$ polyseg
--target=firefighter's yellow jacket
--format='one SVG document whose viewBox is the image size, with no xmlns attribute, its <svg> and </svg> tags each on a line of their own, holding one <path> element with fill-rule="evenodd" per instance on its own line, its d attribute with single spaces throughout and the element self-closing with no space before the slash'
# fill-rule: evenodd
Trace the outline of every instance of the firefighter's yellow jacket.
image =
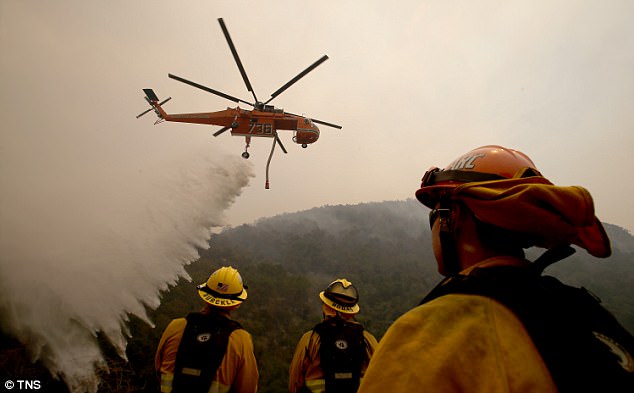
<svg viewBox="0 0 634 393">
<path fill-rule="evenodd" d="M 303 334 L 296 348 L 289 372 L 289 392 L 294 393 L 299 392 L 305 386 L 312 393 L 321 393 L 325 392 L 325 383 L 324 374 L 321 368 L 319 352 L 320 344 L 320 339 L 319 335 L 311 330 Z M 377 339 L 369 332 L 365 329 L 363 332 L 366 343 L 366 349 L 367 359 L 371 358 L 377 346 Z M 368 360 L 362 365 L 361 376 L 363 376 L 368 366 Z"/>
<path fill-rule="evenodd" d="M 253 393 L 257 391 L 258 381 L 259 376 L 251 337 L 249 333 L 243 329 L 236 329 L 230 335 L 226 352 L 210 388 L 210 392 L 217 393 L 226 393 L 230 391 L 238 393 Z M 155 358 L 155 368 L 160 375 L 162 393 L 167 393 L 171 392 L 176 357 L 177 351 L 187 323 L 186 318 L 179 318 L 171 321 L 165 330 L 159 343 Z"/>
<path fill-rule="evenodd" d="M 388 329 L 374 355 L 359 389 L 359 393 L 412 392 L 432 392 L 436 393 L 455 392 L 484 393 L 551 393 L 557 391 L 547 368 L 523 325 L 509 309 L 492 299 L 476 295 L 451 294 L 440 297 L 413 309 L 402 316 Z M 472 268 L 479 267 L 520 264 L 526 262 L 510 257 L 500 257 L 487 260 L 461 273 L 467 275 Z"/>
</svg>

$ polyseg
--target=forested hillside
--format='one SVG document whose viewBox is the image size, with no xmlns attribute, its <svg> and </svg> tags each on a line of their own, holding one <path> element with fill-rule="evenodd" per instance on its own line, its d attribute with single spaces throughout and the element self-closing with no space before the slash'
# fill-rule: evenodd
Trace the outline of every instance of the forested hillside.
<svg viewBox="0 0 634 393">
<path fill-rule="evenodd" d="M 289 364 L 299 337 L 321 320 L 321 304 L 317 294 L 336 278 L 345 276 L 359 288 L 361 312 L 358 319 L 379 338 L 394 319 L 417 303 L 425 292 L 439 279 L 431 252 L 426 211 L 410 201 L 344 206 L 329 206 L 292 214 L 286 214 L 262 220 L 253 225 L 246 225 L 226 230 L 212 238 L 209 250 L 201 251 L 201 259 L 187 268 L 195 283 L 203 282 L 213 270 L 222 265 L 231 265 L 239 269 L 249 289 L 249 299 L 234 315 L 253 336 L 261 374 L 261 392 L 283 392 L 286 388 Z M 166 294 L 161 308 L 157 311 L 157 332 L 169 321 L 158 318 L 178 316 L 200 307 L 201 303 L 193 288 L 193 284 L 184 283 Z"/>
<path fill-rule="evenodd" d="M 397 317 L 417 304 L 426 292 L 440 279 L 431 250 L 426 208 L 412 200 L 344 206 L 329 206 L 263 219 L 253 224 L 227 229 L 212 237 L 209 249 L 201 251 L 201 258 L 187 268 L 194 282 L 181 282 L 164 294 L 162 305 L 149 313 L 157 328 L 152 328 L 139 321 L 132 321 L 130 343 L 128 347 L 129 363 L 119 361 L 113 353 L 111 372 L 100 391 L 159 391 L 153 369 L 154 350 L 162 331 L 170 319 L 198 310 L 202 305 L 194 285 L 205 281 L 211 272 L 222 265 L 231 265 L 239 269 L 249 289 L 249 299 L 233 315 L 253 336 L 261 377 L 261 392 L 282 392 L 286 390 L 288 367 L 297 341 L 302 333 L 320 321 L 321 313 L 318 293 L 335 278 L 346 277 L 359 288 L 361 312 L 358 318 L 378 339 Z M 630 330 L 634 332 L 634 239 L 626 230 L 607 224 L 608 232 L 613 240 L 614 255 L 605 261 L 592 258 L 583 250 L 546 270 L 569 284 L 586 287 L 603 299 L 604 303 Z M 531 259 L 537 255 L 537 250 L 530 250 Z"/>
</svg>

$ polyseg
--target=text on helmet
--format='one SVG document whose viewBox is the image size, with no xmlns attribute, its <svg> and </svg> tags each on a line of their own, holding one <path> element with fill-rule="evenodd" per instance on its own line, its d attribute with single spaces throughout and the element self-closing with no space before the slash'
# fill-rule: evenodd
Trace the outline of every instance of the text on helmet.
<svg viewBox="0 0 634 393">
<path fill-rule="evenodd" d="M 481 158 L 487 156 L 484 154 L 473 154 L 475 155 L 464 156 L 460 158 L 452 164 L 448 169 L 453 170 L 472 169 L 476 166 L 474 163 L 476 159 Z"/>
<path fill-rule="evenodd" d="M 231 306 L 235 304 L 236 304 L 235 301 L 228 299 L 217 298 L 210 296 L 206 296 L 205 295 L 204 300 L 210 304 L 216 306 Z"/>
<path fill-rule="evenodd" d="M 334 302 L 332 302 L 329 306 L 336 310 L 344 312 L 353 313 L 353 307 L 351 306 L 344 306 L 338 303 Z"/>
</svg>

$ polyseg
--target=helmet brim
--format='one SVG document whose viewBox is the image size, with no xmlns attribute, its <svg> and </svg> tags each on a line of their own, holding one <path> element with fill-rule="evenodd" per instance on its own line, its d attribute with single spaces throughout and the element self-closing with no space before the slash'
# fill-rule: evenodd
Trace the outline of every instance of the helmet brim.
<svg viewBox="0 0 634 393">
<path fill-rule="evenodd" d="M 333 309 L 339 312 L 346 314 L 356 314 L 359 312 L 360 308 L 358 304 L 352 306 L 346 305 L 332 301 L 332 300 L 327 298 L 323 290 L 319 295 L 322 302 Z"/>
<path fill-rule="evenodd" d="M 226 308 L 233 307 L 240 304 L 247 299 L 248 295 L 246 289 L 243 289 L 241 293 L 235 298 L 231 298 L 231 299 L 214 296 L 211 294 L 202 290 L 199 287 L 198 292 L 199 296 L 207 303 L 215 307 Z M 201 287 L 205 286 L 204 283 Z"/>
<path fill-rule="evenodd" d="M 415 192 L 415 195 L 418 201 L 431 209 L 435 208 L 438 201 L 441 195 L 450 193 L 449 192 L 461 184 L 454 183 L 452 184 L 443 184 L 426 186 L 422 187 Z"/>
</svg>

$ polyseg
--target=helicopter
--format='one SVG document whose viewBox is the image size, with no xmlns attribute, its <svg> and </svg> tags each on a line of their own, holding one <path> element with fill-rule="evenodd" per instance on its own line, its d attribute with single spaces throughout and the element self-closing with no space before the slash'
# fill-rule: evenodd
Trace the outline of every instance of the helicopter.
<svg viewBox="0 0 634 393">
<path fill-rule="evenodd" d="M 269 166 L 277 143 L 284 153 L 288 153 L 278 134 L 278 130 L 291 130 L 294 134 L 291 140 L 304 148 L 318 140 L 320 133 L 317 124 L 339 129 L 343 126 L 291 113 L 269 104 L 272 100 L 329 58 L 326 54 L 305 69 L 273 93 L 268 100 L 263 102 L 258 99 L 245 70 L 223 19 L 219 18 L 219 23 L 247 89 L 252 94 L 254 102 L 250 102 L 219 91 L 170 73 L 168 77 L 175 80 L 232 101 L 238 104 L 243 103 L 253 108 L 244 110 L 238 106 L 215 112 L 172 114 L 168 114 L 162 107 L 171 97 L 161 101 L 153 90 L 148 88 L 144 89 L 145 99 L 151 107 L 135 117 L 139 118 L 152 110 L 159 116 L 155 124 L 165 121 L 214 125 L 223 127 L 213 133 L 214 138 L 231 129 L 231 136 L 243 136 L 245 140 L 245 149 L 241 156 L 247 160 L 250 156 L 248 149 L 253 137 L 273 138 L 273 142 L 266 168 L 266 177 L 265 188 L 269 189 Z"/>
</svg>

